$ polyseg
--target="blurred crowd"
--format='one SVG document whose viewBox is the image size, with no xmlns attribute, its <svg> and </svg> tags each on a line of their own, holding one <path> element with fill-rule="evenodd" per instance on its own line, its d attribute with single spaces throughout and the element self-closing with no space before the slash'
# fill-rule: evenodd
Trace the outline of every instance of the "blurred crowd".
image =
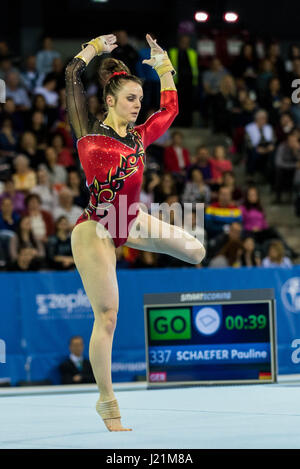
<svg viewBox="0 0 300 469">
<path fill-rule="evenodd" d="M 183 34 L 176 45 L 168 51 L 176 71 L 175 80 L 178 89 L 180 112 L 172 127 L 146 150 L 147 161 L 140 201 L 151 211 L 151 204 L 164 203 L 166 207 L 172 207 L 170 224 L 182 224 L 182 211 L 177 208 L 186 203 L 192 204 L 193 209 L 187 230 L 202 237 L 205 241 L 207 256 L 200 267 L 251 266 L 273 267 L 277 266 L 290 267 L 298 256 L 276 229 L 268 224 L 266 210 L 260 199 L 260 184 L 268 186 L 274 204 L 291 203 L 295 209 L 295 216 L 300 216 L 300 106 L 293 97 L 292 81 L 300 78 L 300 47 L 293 44 L 288 57 L 281 57 L 279 43 L 266 44 L 264 55 L 259 57 L 254 43 L 244 43 L 238 56 L 225 67 L 220 58 L 213 56 L 203 65 L 188 36 Z M 26 57 L 17 58 L 4 40 L 0 42 L 0 78 L 6 83 L 6 102 L 0 105 L 0 269 L 14 271 L 51 270 L 67 270 L 75 268 L 71 249 L 71 230 L 90 199 L 76 148 L 76 142 L 67 119 L 65 92 L 65 67 L 68 63 L 54 47 L 52 38 L 44 37 L 40 50 Z M 139 124 L 159 108 L 159 80 L 153 68 L 142 64 L 142 60 L 149 57 L 149 47 L 138 50 L 131 44 L 126 31 L 116 31 L 119 47 L 112 54 L 127 64 L 132 72 L 144 80 L 144 98 Z M 118 268 L 137 268 L 190 266 L 167 255 L 138 251 L 124 246 L 117 249 Z M 173 129 L 195 127 L 195 112 L 200 115 L 200 126 L 211 128 L 216 136 L 224 136 L 224 144 L 202 145 L 200 139 L 192 153 L 182 131 Z M 102 120 L 105 116 L 102 101 L 102 90 L 97 78 L 84 79 L 89 111 Z M 246 184 L 241 188 L 236 182 L 236 166 L 243 160 Z M 196 203 L 204 204 L 205 226 L 197 219 Z"/>
</svg>

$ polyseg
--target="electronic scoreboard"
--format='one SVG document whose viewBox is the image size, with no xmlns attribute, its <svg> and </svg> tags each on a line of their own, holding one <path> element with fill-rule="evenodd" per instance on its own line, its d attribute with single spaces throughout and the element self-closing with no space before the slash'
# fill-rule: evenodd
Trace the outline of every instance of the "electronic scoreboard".
<svg viewBox="0 0 300 469">
<path fill-rule="evenodd" d="M 244 290 L 151 294 L 144 294 L 147 379 L 148 387 L 202 384 L 276 383 L 275 314 L 274 289 L 256 289 L 254 290 Z"/>
</svg>

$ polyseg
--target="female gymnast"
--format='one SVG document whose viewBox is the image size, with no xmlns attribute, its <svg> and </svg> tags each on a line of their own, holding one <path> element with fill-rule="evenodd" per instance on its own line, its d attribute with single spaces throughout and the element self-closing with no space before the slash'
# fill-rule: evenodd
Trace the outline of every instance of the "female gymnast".
<svg viewBox="0 0 300 469">
<path fill-rule="evenodd" d="M 172 76 L 174 70 L 166 52 L 147 34 L 146 39 L 151 49 L 151 58 L 142 62 L 153 67 L 159 75 L 161 84 L 160 110 L 154 114 L 142 125 L 134 126 L 140 110 L 143 94 L 142 81 L 132 74 L 124 63 L 110 57 L 103 59 L 99 71 L 99 77 L 104 84 L 103 97 L 108 111 L 103 123 L 89 113 L 81 76 L 89 63 L 95 56 L 110 52 L 117 47 L 115 35 L 110 34 L 97 37 L 83 45 L 83 50 L 74 57 L 66 67 L 66 85 L 67 107 L 70 123 L 77 139 L 78 153 L 90 193 L 90 202 L 74 226 L 71 237 L 73 257 L 94 313 L 94 322 L 89 349 L 90 360 L 100 395 L 95 407 L 109 431 L 122 431 L 131 430 L 122 426 L 118 404 L 113 391 L 111 375 L 111 358 L 113 337 L 117 319 L 118 303 L 118 289 L 116 273 L 116 247 L 123 245 L 142 250 L 168 254 L 192 264 L 199 264 L 205 256 L 205 250 L 201 242 L 179 227 L 169 225 L 139 208 L 139 198 L 145 161 L 145 149 L 169 128 L 178 113 L 177 93 Z M 107 217 L 110 212 L 115 215 L 115 226 L 106 228 Z M 120 199 L 125 196 L 127 201 L 126 214 L 124 218 L 124 206 Z M 169 237 L 163 236 L 163 230 L 167 226 L 170 233 Z M 135 202 L 137 209 L 133 215 L 131 208 Z"/>
</svg>

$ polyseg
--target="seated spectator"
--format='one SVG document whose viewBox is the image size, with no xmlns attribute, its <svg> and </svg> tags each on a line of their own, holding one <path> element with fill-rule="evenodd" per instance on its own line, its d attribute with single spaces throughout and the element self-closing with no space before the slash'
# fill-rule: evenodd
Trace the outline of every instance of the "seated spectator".
<svg viewBox="0 0 300 469">
<path fill-rule="evenodd" d="M 274 150 L 275 137 L 273 129 L 271 125 L 267 123 L 268 116 L 267 112 L 263 110 L 258 110 L 255 115 L 255 121 L 247 125 L 245 129 L 246 133 L 247 157 L 247 173 L 252 175 L 257 171 L 259 171 L 266 176 L 270 173 L 270 167 L 272 163 Z M 270 180 L 267 176 L 267 179 L 270 183 Z"/>
<path fill-rule="evenodd" d="M 56 270 L 67 270 L 74 269 L 74 262 L 72 254 L 71 243 L 71 236 L 69 224 L 68 219 L 64 216 L 60 216 L 55 223 L 55 235 L 49 236 L 47 246 L 47 254 L 48 260 L 50 267 Z"/>
<path fill-rule="evenodd" d="M 5 78 L 6 88 L 6 96 L 13 99 L 18 110 L 25 111 L 31 108 L 31 102 L 27 93 L 25 89 L 21 86 L 20 81 L 20 74 L 12 71 L 7 73 Z"/>
<path fill-rule="evenodd" d="M 63 166 L 67 168 L 75 165 L 75 161 L 72 153 L 69 148 L 66 147 L 63 135 L 61 133 L 58 133 L 54 134 L 51 140 L 51 145 L 55 150 L 57 154 L 57 164 Z"/>
<path fill-rule="evenodd" d="M 300 149 L 299 134 L 298 130 L 294 130 L 288 135 L 287 140 L 281 143 L 277 148 L 275 155 L 275 188 L 276 196 L 275 203 L 280 204 L 282 192 L 289 192 L 289 201 L 291 201 L 293 189 L 293 182 L 298 162 L 300 162 Z"/>
<path fill-rule="evenodd" d="M 240 240 L 229 240 L 223 247 L 220 251 L 219 254 L 210 261 L 209 267 L 217 268 L 224 267 L 241 267 L 242 264 L 243 244 Z"/>
<path fill-rule="evenodd" d="M 39 73 L 46 75 L 48 73 L 53 71 L 53 60 L 58 57 L 60 57 L 60 53 L 54 50 L 53 49 L 53 42 L 51 37 L 44 37 L 42 43 L 42 49 L 37 53 L 36 58 L 36 67 Z"/>
<path fill-rule="evenodd" d="M 2 187 L 4 181 L 11 177 L 13 172 L 13 167 L 12 169 L 13 163 L 13 158 L 10 156 L 5 155 L 7 156 L 2 155 L 2 157 L 0 152 L 0 184 Z"/>
<path fill-rule="evenodd" d="M 8 55 L 10 56 L 0 58 L 0 79 L 5 80 L 7 74 L 11 72 L 17 73 L 19 76 L 19 70 L 13 64 L 12 59 L 12 55 Z"/>
<path fill-rule="evenodd" d="M 56 87 L 55 91 L 59 93 L 61 89 L 65 88 L 65 75 L 64 64 L 61 58 L 62 57 L 55 57 L 52 62 L 52 72 L 48 72 L 56 79 Z"/>
<path fill-rule="evenodd" d="M 47 118 L 43 112 L 35 110 L 31 115 L 30 122 L 28 126 L 28 130 L 35 135 L 38 150 L 46 150 L 48 136 L 47 127 L 45 123 L 47 120 Z"/>
<path fill-rule="evenodd" d="M 222 185 L 230 188 L 232 195 L 232 199 L 238 206 L 242 202 L 243 196 L 242 190 L 238 187 L 236 186 L 235 181 L 235 175 L 233 171 L 224 171 L 222 177 Z"/>
<path fill-rule="evenodd" d="M 47 242 L 47 238 L 54 233 L 54 223 L 53 218 L 51 213 L 46 211 L 41 208 L 41 200 L 38 194 L 30 194 L 26 196 L 25 203 L 26 208 L 22 216 L 27 215 L 30 217 L 32 231 L 35 236 L 37 240 L 40 240 L 45 243 Z"/>
<path fill-rule="evenodd" d="M 224 67 L 219 58 L 213 57 L 209 65 L 209 69 L 204 71 L 202 81 L 203 89 L 204 93 L 203 114 L 206 121 L 208 122 L 211 114 L 211 110 L 213 102 L 214 97 L 220 90 L 220 83 L 222 79 L 228 72 Z"/>
<path fill-rule="evenodd" d="M 212 177 L 212 182 L 216 184 L 220 184 L 222 183 L 223 173 L 226 171 L 232 171 L 233 167 L 232 168 L 232 163 L 230 160 L 226 159 L 226 151 L 224 146 L 220 145 L 219 145 L 214 148 L 213 156 L 209 161 L 211 167 Z"/>
<path fill-rule="evenodd" d="M 41 94 L 35 94 L 33 97 L 32 109 L 31 110 L 31 116 L 35 111 L 39 111 L 43 113 L 44 119 L 44 124 L 45 124 L 48 131 L 52 128 L 54 124 L 58 117 L 58 112 L 57 108 L 49 107 L 47 104 L 45 97 Z M 29 121 L 28 125 L 30 125 L 30 118 Z"/>
<path fill-rule="evenodd" d="M 278 119 L 280 106 L 283 95 L 281 88 L 281 84 L 278 77 L 272 77 L 269 82 L 266 93 L 264 98 L 262 107 L 266 109 L 269 114 L 270 121 L 274 126 Z"/>
<path fill-rule="evenodd" d="M 144 204 L 147 208 L 149 212 L 151 208 L 151 205 L 154 201 L 154 192 L 153 194 L 154 189 L 160 182 L 160 178 L 156 172 L 152 171 L 148 174 L 147 176 L 145 172 L 143 175 L 143 180 L 140 195 L 140 202 Z"/>
<path fill-rule="evenodd" d="M 213 97 L 212 104 L 212 112 L 213 128 L 215 133 L 224 133 L 229 136 L 232 136 L 233 119 L 232 118 L 232 110 L 235 104 L 236 94 L 236 89 L 234 80 L 231 75 L 227 74 L 228 75 L 223 76 L 220 83 L 220 89 L 218 93 Z"/>
<path fill-rule="evenodd" d="M 32 95 L 36 87 L 41 86 L 45 75 L 44 74 L 37 71 L 36 66 L 36 56 L 34 55 L 30 55 L 26 58 L 25 65 L 23 72 L 21 72 L 21 81 L 23 85 L 29 94 L 30 95 Z"/>
<path fill-rule="evenodd" d="M 267 257 L 264 258 L 262 262 L 262 267 L 268 268 L 275 267 L 282 267 L 289 268 L 293 266 L 293 265 L 290 259 L 286 256 L 284 256 L 284 247 L 282 242 L 278 240 L 275 240 L 270 243 Z"/>
<path fill-rule="evenodd" d="M 285 71 L 284 62 L 280 55 L 280 45 L 277 41 L 272 41 L 269 45 L 267 49 L 267 52 L 266 57 L 271 61 L 274 72 L 281 82 L 284 82 L 285 77 L 286 73 Z"/>
<path fill-rule="evenodd" d="M 0 230 L 5 230 L 16 231 L 17 225 L 19 221 L 20 217 L 20 216 L 17 212 L 13 210 L 13 203 L 10 197 L 4 197 L 1 201 L 0 222 Z"/>
<path fill-rule="evenodd" d="M 288 73 L 289 72 L 292 70 L 292 66 L 293 60 L 298 59 L 300 59 L 300 48 L 298 44 L 291 44 L 289 47 L 288 53 L 288 57 L 286 61 L 285 62 L 285 69 Z"/>
<path fill-rule="evenodd" d="M 59 98 L 58 94 L 55 90 L 57 85 L 57 82 L 55 78 L 52 73 L 50 75 L 50 73 L 44 78 L 42 86 L 37 86 L 34 91 L 34 94 L 38 94 L 43 95 L 45 99 L 48 106 L 51 107 L 56 108 L 58 105 L 58 98 Z"/>
<path fill-rule="evenodd" d="M 73 336 L 69 342 L 69 346 L 70 354 L 68 358 L 64 362 L 60 364 L 59 369 L 61 376 L 61 384 L 71 384 L 94 383 L 95 381 L 92 369 L 89 361 L 84 358 L 83 354 L 84 348 L 84 344 L 83 340 L 81 336 Z"/>
<path fill-rule="evenodd" d="M 74 227 L 77 220 L 83 212 L 82 207 L 73 204 L 74 198 L 72 191 L 67 187 L 63 187 L 60 191 L 58 195 L 58 205 L 54 208 L 53 215 L 55 220 L 64 215 L 68 219 L 70 230 Z"/>
<path fill-rule="evenodd" d="M 214 238 L 207 238 L 207 253 L 204 261 L 207 265 L 211 259 L 217 255 L 225 244 L 229 241 L 236 241 L 236 240 L 240 241 L 243 239 L 241 238 L 242 232 L 242 227 L 241 223 L 233 222 L 229 227 L 228 233 L 224 232 L 220 233 L 219 235 Z"/>
<path fill-rule="evenodd" d="M 131 71 L 132 73 L 136 73 L 136 65 L 139 58 L 138 53 L 134 47 L 129 43 L 129 39 L 127 31 L 123 30 L 118 30 L 114 32 L 115 36 L 116 34 L 118 47 L 113 50 L 112 56 L 117 59 L 125 63 Z"/>
<path fill-rule="evenodd" d="M 253 237 L 251 236 L 246 236 L 243 241 L 243 252 L 241 258 L 241 264 L 242 266 L 251 267 L 256 267 L 261 265 L 261 257 L 259 252 L 256 248 L 255 242 Z"/>
<path fill-rule="evenodd" d="M 24 201 L 25 197 L 23 192 L 21 191 L 16 190 L 14 183 L 14 181 L 12 177 L 10 177 L 5 180 L 4 189 L 4 190 L 0 196 L 0 205 L 2 200 L 2 199 L 8 197 L 12 200 L 13 204 L 13 210 L 17 212 L 20 216 L 21 215 L 25 207 Z"/>
<path fill-rule="evenodd" d="M 182 197 L 182 203 L 203 203 L 207 204 L 210 203 L 211 197 L 211 192 L 209 186 L 204 182 L 203 177 L 201 170 L 195 167 L 190 173 L 191 181 L 187 181 L 185 185 L 184 191 Z"/>
<path fill-rule="evenodd" d="M 172 133 L 172 142 L 170 146 L 165 148 L 164 153 L 164 170 L 169 172 L 176 173 L 183 175 L 185 175 L 186 169 L 190 165 L 189 153 L 187 149 L 183 147 L 183 134 L 178 131 Z"/>
<path fill-rule="evenodd" d="M 14 236 L 10 239 L 9 252 L 11 261 L 13 262 L 17 261 L 19 250 L 25 247 L 32 250 L 32 258 L 38 261 L 41 266 L 45 258 L 45 247 L 43 243 L 35 238 L 34 234 L 31 228 L 31 222 L 29 216 L 24 216 L 19 220 Z"/>
<path fill-rule="evenodd" d="M 74 199 L 73 198 L 73 203 L 78 206 L 84 208 L 88 205 L 89 199 L 89 192 L 83 181 L 80 176 L 79 172 L 75 169 L 71 169 L 68 171 L 67 186 L 71 191 L 73 195 Z"/>
<path fill-rule="evenodd" d="M 260 103 L 263 103 L 267 90 L 270 79 L 274 77 L 274 72 L 272 64 L 270 60 L 266 58 L 265 58 L 260 61 L 259 67 L 259 71 L 258 76 L 256 81 L 258 94 L 258 98 Z"/>
<path fill-rule="evenodd" d="M 248 88 L 255 89 L 257 75 L 258 69 L 258 61 L 255 47 L 252 43 L 245 43 L 242 47 L 239 55 L 233 63 L 232 68 L 234 76 L 243 78 Z"/>
<path fill-rule="evenodd" d="M 210 161 L 210 154 L 206 146 L 204 145 L 200 145 L 198 146 L 197 146 L 195 155 L 192 159 L 191 164 L 188 168 L 188 177 L 190 180 L 190 175 L 192 170 L 195 168 L 199 169 L 202 173 L 204 182 L 208 184 L 212 183 L 212 175 Z"/>
<path fill-rule="evenodd" d="M 10 271 L 17 271 L 21 272 L 28 271 L 35 271 L 39 269 L 40 267 L 39 263 L 36 257 L 33 255 L 32 248 L 25 247 L 21 247 L 19 251 L 16 260 L 12 262 L 7 266 L 7 270 Z"/>
<path fill-rule="evenodd" d="M 228 231 L 230 224 L 234 222 L 242 222 L 242 213 L 239 207 L 236 206 L 232 201 L 232 197 L 231 190 L 227 187 L 221 186 L 218 192 L 218 201 L 212 203 L 206 207 L 205 212 L 205 228 L 207 232 L 209 238 L 213 238 L 222 233 Z"/>
<path fill-rule="evenodd" d="M 36 184 L 36 174 L 34 170 L 29 166 L 29 158 L 23 154 L 19 154 L 14 160 L 15 172 L 12 176 L 16 190 L 27 192 L 31 190 Z"/>
<path fill-rule="evenodd" d="M 18 137 L 16 132 L 13 129 L 12 120 L 9 118 L 5 118 L 2 122 L 2 123 L 0 131 L 0 155 L 3 156 L 14 156 L 17 150 L 18 141 Z"/>
<path fill-rule="evenodd" d="M 154 188 L 154 203 L 159 203 L 164 202 L 166 198 L 170 195 L 176 195 L 178 192 L 175 179 L 174 178 L 171 173 L 165 172 L 161 177 L 159 184 L 157 184 Z"/>
<path fill-rule="evenodd" d="M 36 169 L 40 164 L 45 162 L 44 151 L 37 148 L 37 140 L 34 134 L 29 131 L 25 131 L 20 138 L 19 151 L 21 153 L 29 158 L 31 168 Z"/>
<path fill-rule="evenodd" d="M 67 184 L 67 172 L 65 168 L 57 163 L 57 153 L 55 149 L 50 146 L 46 148 L 45 152 L 46 164 L 50 177 L 50 181 L 52 185 L 57 187 L 58 189 Z"/>
<path fill-rule="evenodd" d="M 2 110 L 0 114 L 1 123 L 3 122 L 5 118 L 7 118 L 11 119 L 12 125 L 13 130 L 19 135 L 24 129 L 24 114 L 23 112 L 16 109 L 16 107 L 15 103 L 13 99 L 7 97 L 5 102 L 2 106 Z"/>
<path fill-rule="evenodd" d="M 39 196 L 41 200 L 41 208 L 51 213 L 57 203 L 57 193 L 52 186 L 47 168 L 45 165 L 40 165 L 37 171 L 37 184 L 30 192 Z"/>
<path fill-rule="evenodd" d="M 276 138 L 278 143 L 280 143 L 286 140 L 289 133 L 293 131 L 295 128 L 295 123 L 291 114 L 287 112 L 281 114 L 279 120 L 276 127 L 275 128 Z"/>
</svg>

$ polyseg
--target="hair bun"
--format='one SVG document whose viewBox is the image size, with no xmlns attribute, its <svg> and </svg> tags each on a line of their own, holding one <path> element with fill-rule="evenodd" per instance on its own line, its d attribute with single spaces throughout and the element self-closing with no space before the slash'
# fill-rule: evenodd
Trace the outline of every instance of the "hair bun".
<svg viewBox="0 0 300 469">
<path fill-rule="evenodd" d="M 105 58 L 101 63 L 99 70 L 99 75 L 102 82 L 102 83 L 106 83 L 114 72 L 125 72 L 129 75 L 130 75 L 130 71 L 128 67 L 121 61 L 111 57 L 107 58 Z"/>
</svg>

